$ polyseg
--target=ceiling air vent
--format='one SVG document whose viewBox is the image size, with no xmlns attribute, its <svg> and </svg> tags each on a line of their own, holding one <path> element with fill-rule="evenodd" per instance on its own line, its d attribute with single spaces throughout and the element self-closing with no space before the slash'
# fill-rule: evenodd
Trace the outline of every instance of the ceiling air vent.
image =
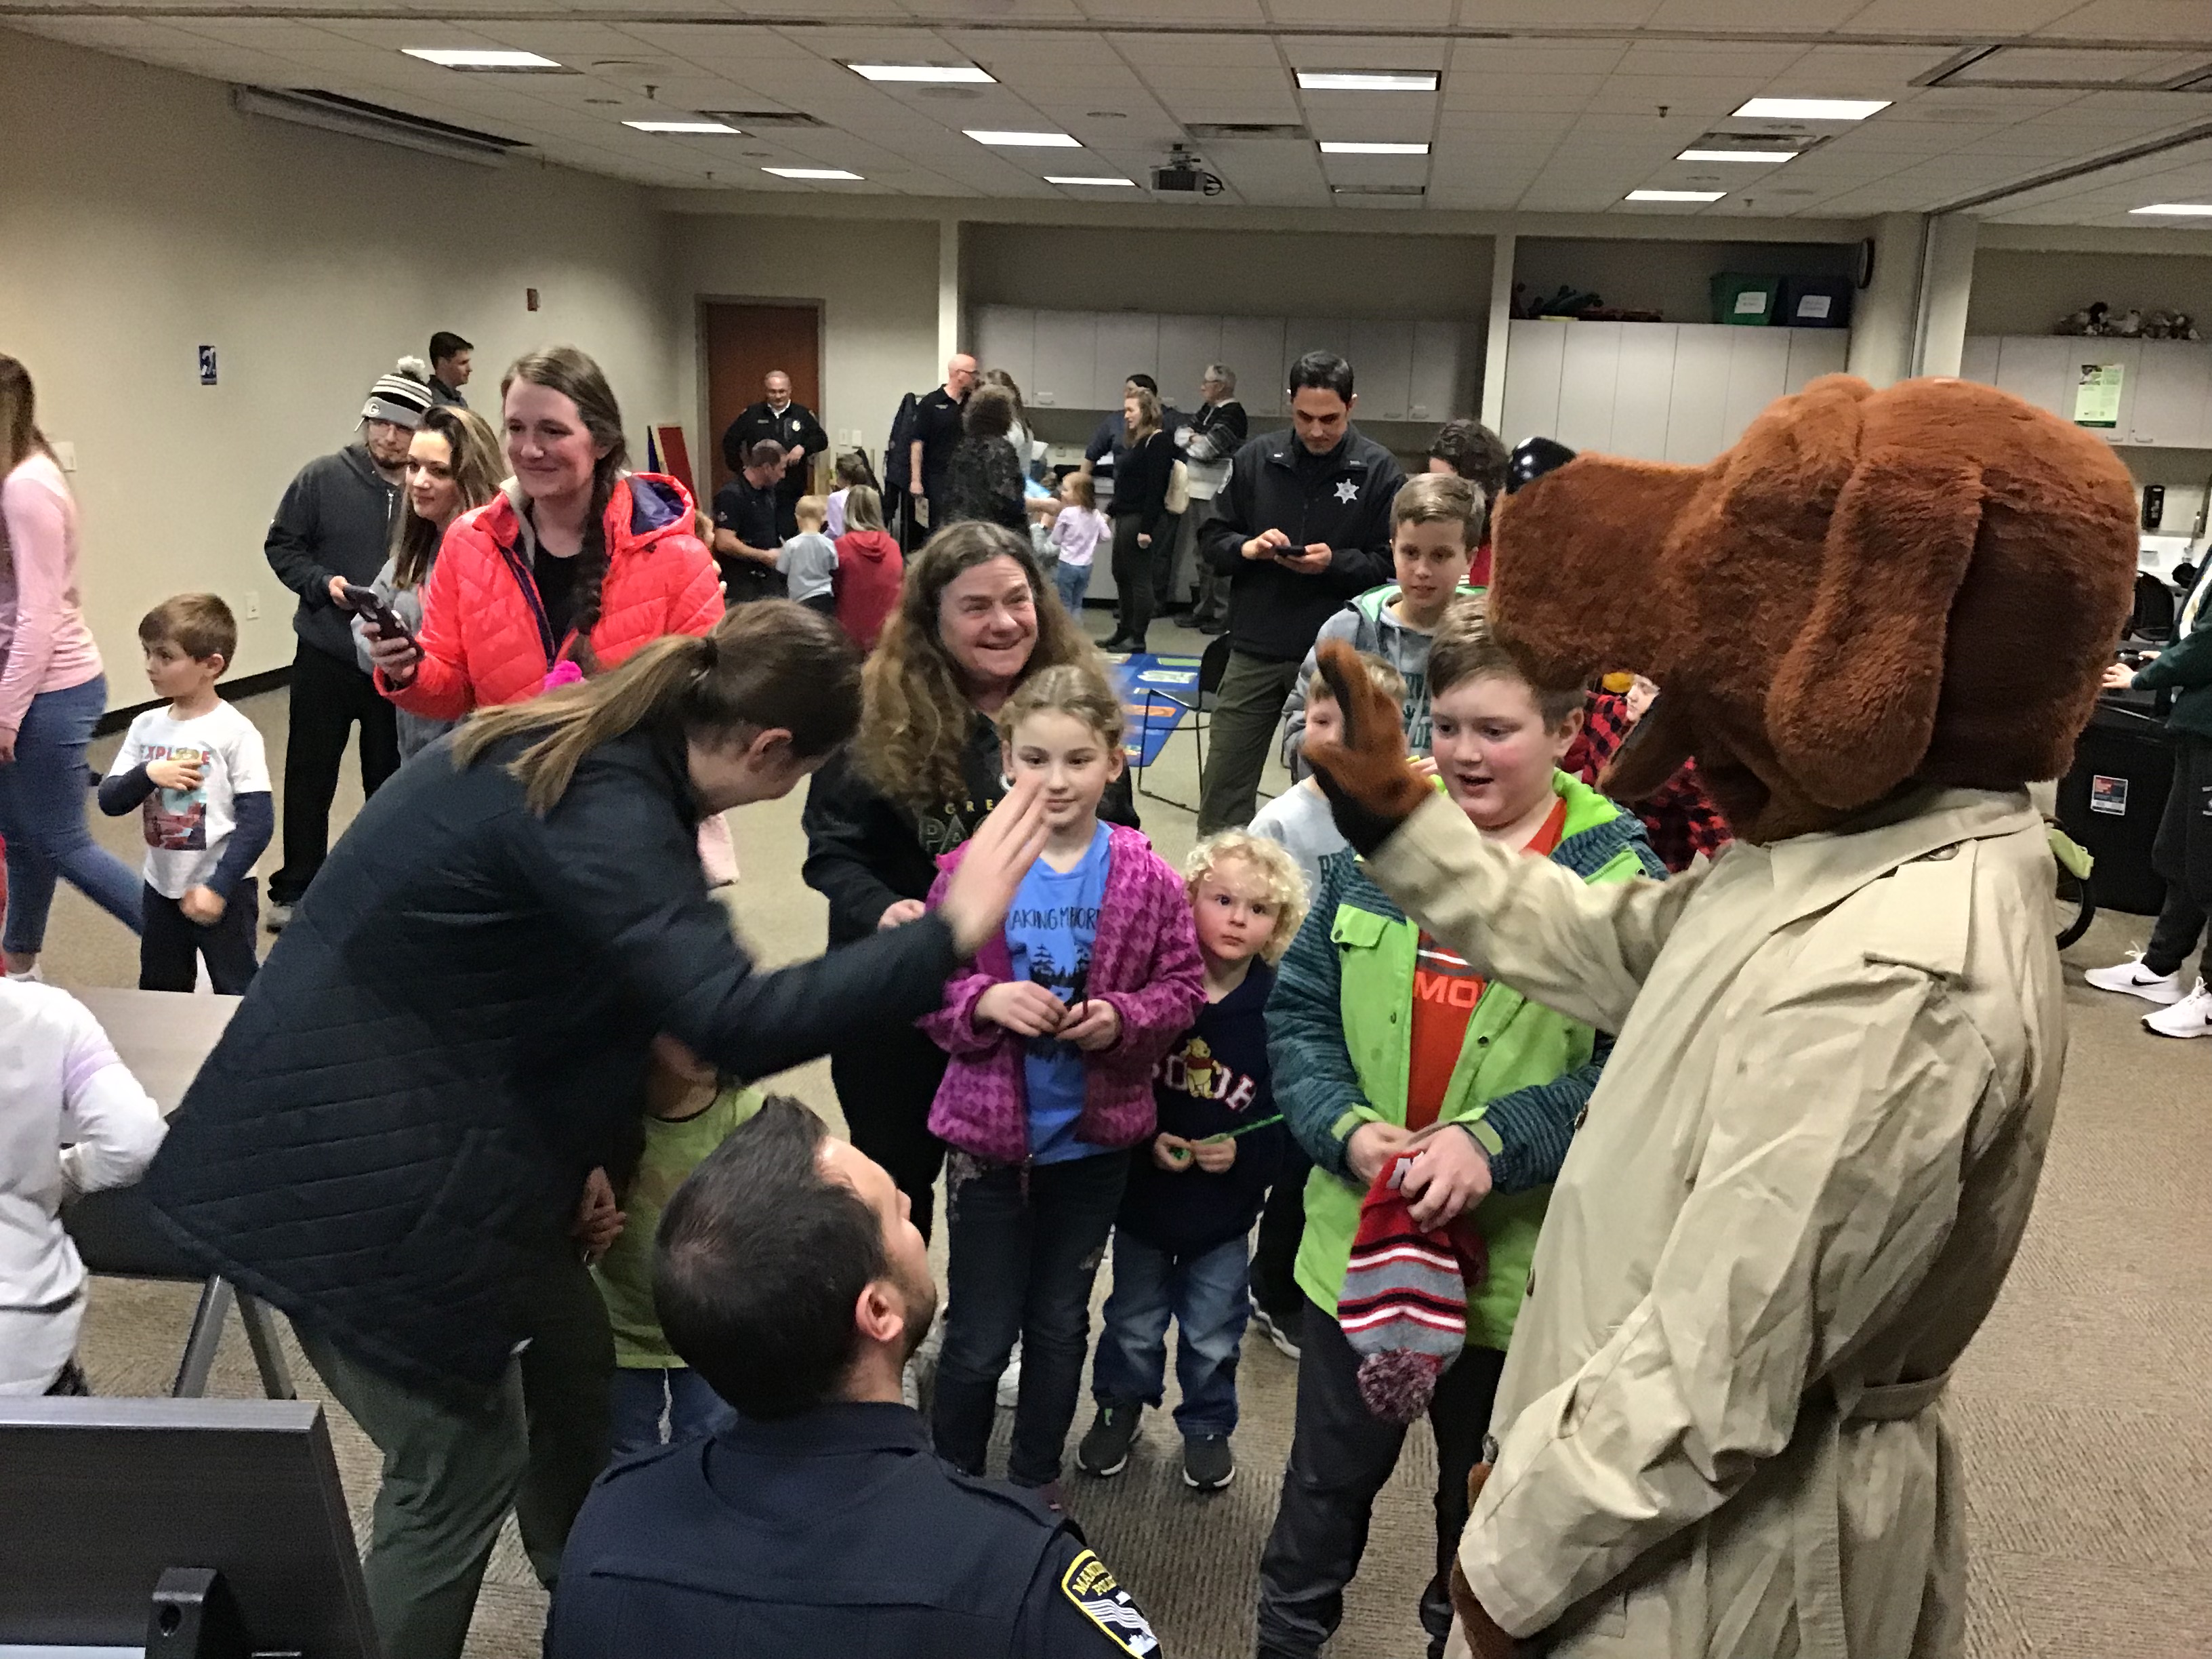
<svg viewBox="0 0 2212 1659">
<path fill-rule="evenodd" d="M 704 117 L 725 122 L 743 130 L 793 129 L 824 129 L 828 125 L 811 113 L 802 112 L 744 110 L 705 110 L 699 112 Z"/>
<path fill-rule="evenodd" d="M 1411 184 L 1332 185 L 1333 193 L 1339 197 L 1377 197 L 1419 198 L 1425 195 L 1425 185 Z"/>
<path fill-rule="evenodd" d="M 2104 46 L 2086 45 L 2022 46 L 1999 45 L 1967 47 L 1915 81 L 1916 85 L 1939 88 L 1984 88 L 2051 90 L 2117 90 L 2212 93 L 2212 62 L 2203 47 Z"/>
<path fill-rule="evenodd" d="M 1773 152 L 1788 149 L 1802 155 L 1827 141 L 1823 136 L 1800 130 L 1749 132 L 1740 131 L 1707 131 L 1688 143 L 1685 149 L 1708 151 Z"/>
<path fill-rule="evenodd" d="M 1203 142 L 1271 140 L 1310 142 L 1312 135 L 1304 125 L 1290 123 L 1189 123 L 1185 129 L 1192 139 Z"/>
<path fill-rule="evenodd" d="M 511 151 L 529 148 L 526 143 L 319 89 L 308 88 L 276 89 L 237 85 L 232 88 L 232 103 L 240 112 L 294 123 L 486 166 L 501 166 Z"/>
</svg>

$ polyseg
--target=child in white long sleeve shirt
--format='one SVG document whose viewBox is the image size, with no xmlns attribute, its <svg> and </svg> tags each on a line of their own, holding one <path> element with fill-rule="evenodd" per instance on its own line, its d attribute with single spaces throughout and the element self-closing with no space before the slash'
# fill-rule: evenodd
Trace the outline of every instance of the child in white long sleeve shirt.
<svg viewBox="0 0 2212 1659">
<path fill-rule="evenodd" d="M 139 1178 L 161 1142 L 165 1127 L 156 1105 L 120 1060 L 92 1013 L 66 993 L 44 984 L 0 981 L 0 1396 L 84 1391 L 73 1358 L 82 1314 L 85 1270 L 58 1215 L 64 1196 L 129 1184 Z"/>
</svg>

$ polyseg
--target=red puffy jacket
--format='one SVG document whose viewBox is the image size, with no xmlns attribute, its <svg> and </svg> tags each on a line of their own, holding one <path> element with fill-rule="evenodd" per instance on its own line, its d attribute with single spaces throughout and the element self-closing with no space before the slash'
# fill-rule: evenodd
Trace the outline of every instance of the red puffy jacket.
<svg viewBox="0 0 2212 1659">
<path fill-rule="evenodd" d="M 494 501 L 459 518 L 447 531 L 423 592 L 422 656 L 412 681 L 398 687 L 378 672 L 377 689 L 396 706 L 426 718 L 453 720 L 476 708 L 517 702 L 536 695 L 568 640 L 553 640 L 537 589 L 516 505 L 504 491 Z M 675 478 L 635 472 L 616 483 L 603 520 L 610 556 L 591 644 L 601 666 L 612 666 L 652 640 L 672 634 L 706 635 L 725 612 L 718 574 L 708 550 L 694 532 L 696 512 L 690 493 Z"/>
</svg>

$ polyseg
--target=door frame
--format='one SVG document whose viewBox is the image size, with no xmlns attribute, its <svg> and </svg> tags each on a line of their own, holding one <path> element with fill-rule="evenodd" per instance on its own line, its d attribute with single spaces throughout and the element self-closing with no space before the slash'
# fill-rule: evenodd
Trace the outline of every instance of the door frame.
<svg viewBox="0 0 2212 1659">
<path fill-rule="evenodd" d="M 827 309 L 823 299 L 701 293 L 694 295 L 693 314 L 697 428 L 702 436 L 702 447 L 695 453 L 695 471 L 702 464 L 710 481 L 713 477 L 715 458 L 720 455 L 720 431 L 712 430 L 711 374 L 706 311 L 710 305 L 744 305 L 810 310 L 816 313 L 816 381 L 826 405 L 827 389 L 825 371 Z M 831 431 L 823 407 L 812 410 L 827 432 Z M 829 453 L 834 457 L 837 446 L 833 434 Z M 712 514 L 711 498 L 702 508 Z"/>
</svg>

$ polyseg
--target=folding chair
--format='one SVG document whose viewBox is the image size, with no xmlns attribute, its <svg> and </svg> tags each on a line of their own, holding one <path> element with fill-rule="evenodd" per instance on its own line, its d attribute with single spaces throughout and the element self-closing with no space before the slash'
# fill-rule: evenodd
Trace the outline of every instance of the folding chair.
<svg viewBox="0 0 2212 1659">
<path fill-rule="evenodd" d="M 1146 701 L 1172 703 L 1188 716 L 1195 745 L 1198 774 L 1202 780 L 1205 767 L 1204 744 L 1208 716 L 1215 705 L 1230 656 L 1231 641 L 1224 633 L 1212 639 L 1200 657 L 1195 691 L 1188 695 L 1161 688 L 1144 687 Z M 1195 814 L 1199 808 L 1145 787 L 1146 765 L 1135 767 L 1133 787 L 1137 793 Z M 1148 715 L 1139 721 L 1139 755 L 1143 754 L 1151 729 Z"/>
</svg>

